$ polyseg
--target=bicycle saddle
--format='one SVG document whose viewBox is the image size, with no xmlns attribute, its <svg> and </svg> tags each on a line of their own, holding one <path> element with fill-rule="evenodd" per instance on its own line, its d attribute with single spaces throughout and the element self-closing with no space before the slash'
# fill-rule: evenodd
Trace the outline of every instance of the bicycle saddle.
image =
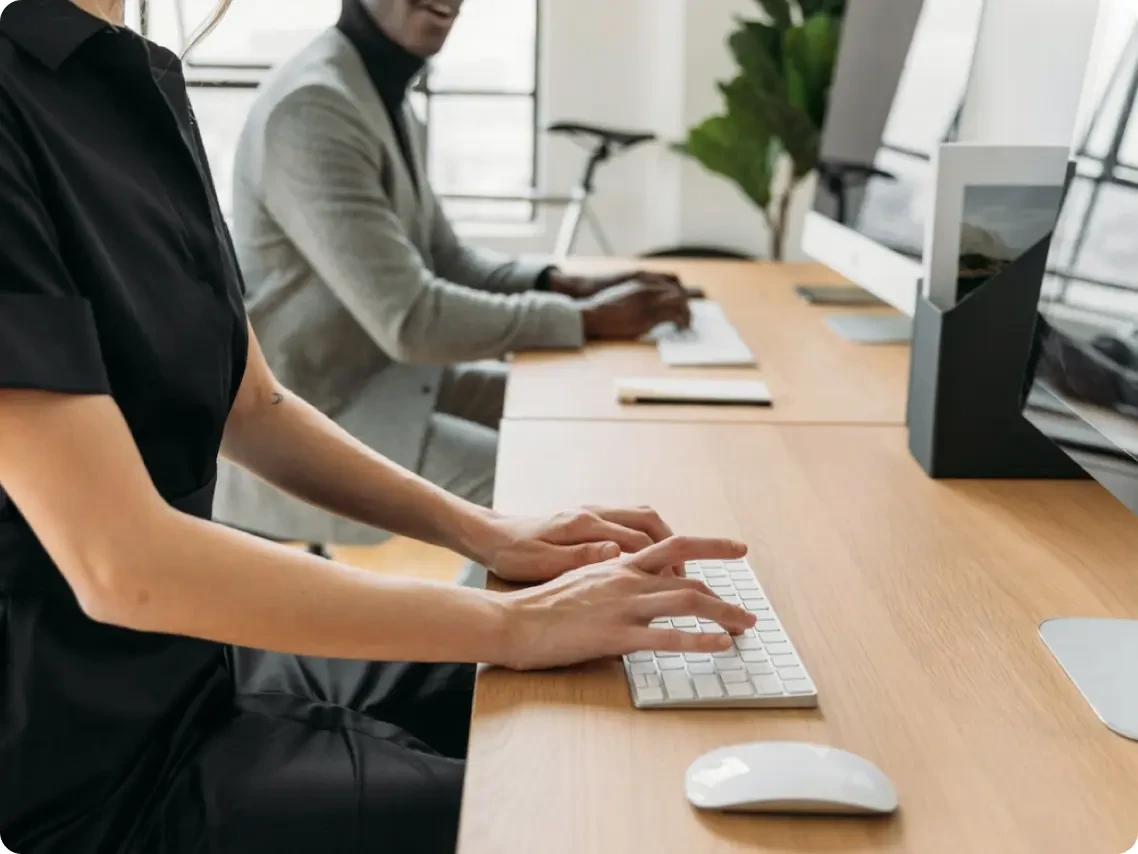
<svg viewBox="0 0 1138 854">
<path fill-rule="evenodd" d="M 566 135 L 582 135 L 595 137 L 600 141 L 623 148 L 629 148 L 647 142 L 654 141 L 657 137 L 655 133 L 630 131 L 592 124 L 577 122 L 566 121 L 554 123 L 547 128 L 550 133 Z"/>
</svg>

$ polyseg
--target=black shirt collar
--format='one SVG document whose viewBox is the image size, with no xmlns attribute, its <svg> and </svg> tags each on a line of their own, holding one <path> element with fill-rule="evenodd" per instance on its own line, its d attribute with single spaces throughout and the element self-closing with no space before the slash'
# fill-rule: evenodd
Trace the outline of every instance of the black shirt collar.
<svg viewBox="0 0 1138 854">
<path fill-rule="evenodd" d="M 343 8 L 337 27 L 352 43 L 359 53 L 373 83 L 389 110 L 395 110 L 401 107 L 411 83 L 427 64 L 424 59 L 411 53 L 391 39 L 379 26 L 358 0 L 343 0 Z"/>
<path fill-rule="evenodd" d="M 0 31 L 50 69 L 56 70 L 87 41 L 99 32 L 113 30 L 110 24 L 80 9 L 69 0 L 18 0 L 5 9 L 0 19 Z"/>
<path fill-rule="evenodd" d="M 180 71 L 181 63 L 174 54 L 141 38 L 127 28 L 117 28 L 105 21 L 84 11 L 69 0 L 18 0 L 5 8 L 0 18 L 0 32 L 50 70 L 57 70 L 91 39 L 100 34 L 114 34 L 135 43 L 136 50 L 147 55 L 151 64 L 165 71 Z M 120 56 L 121 61 L 130 61 L 133 56 Z"/>
</svg>

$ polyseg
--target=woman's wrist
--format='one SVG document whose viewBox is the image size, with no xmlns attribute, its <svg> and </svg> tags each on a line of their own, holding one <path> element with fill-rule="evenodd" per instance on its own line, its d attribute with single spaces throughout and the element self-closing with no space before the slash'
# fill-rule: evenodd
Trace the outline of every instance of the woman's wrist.
<svg viewBox="0 0 1138 854">
<path fill-rule="evenodd" d="M 495 554 L 504 542 L 504 535 L 497 524 L 503 517 L 491 509 L 482 507 L 468 502 L 461 502 L 455 513 L 450 548 L 467 558 L 483 566 L 490 567 Z"/>
</svg>

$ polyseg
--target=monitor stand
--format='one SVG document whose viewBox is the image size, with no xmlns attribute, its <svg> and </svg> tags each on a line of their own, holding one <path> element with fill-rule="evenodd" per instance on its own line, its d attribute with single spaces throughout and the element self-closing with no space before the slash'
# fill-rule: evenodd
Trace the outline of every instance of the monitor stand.
<svg viewBox="0 0 1138 854">
<path fill-rule="evenodd" d="M 1046 621 L 1040 626 L 1040 635 L 1058 662 L 1103 723 L 1115 733 L 1138 742 L 1138 620 L 1065 618 Z"/>
<path fill-rule="evenodd" d="M 903 315 L 868 315 L 846 314 L 827 317 L 826 324 L 839 336 L 854 343 L 865 344 L 908 344 L 912 337 L 912 319 Z"/>
</svg>

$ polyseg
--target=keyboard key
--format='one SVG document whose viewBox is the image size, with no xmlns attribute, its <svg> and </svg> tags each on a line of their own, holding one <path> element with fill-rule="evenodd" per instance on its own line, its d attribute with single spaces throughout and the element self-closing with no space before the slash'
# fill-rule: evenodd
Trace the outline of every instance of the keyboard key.
<svg viewBox="0 0 1138 854">
<path fill-rule="evenodd" d="M 741 671 L 743 668 L 743 662 L 738 658 L 731 658 L 727 659 L 719 659 L 714 662 L 717 671 L 721 672 L 732 671 Z"/>
<path fill-rule="evenodd" d="M 728 569 L 750 569 L 746 561 L 741 559 L 733 559 L 731 560 L 722 561 L 722 564 Z"/>
<path fill-rule="evenodd" d="M 776 669 L 779 677 L 785 681 L 806 679 L 806 675 L 805 671 L 801 666 L 785 667 L 776 665 Z"/>
<path fill-rule="evenodd" d="M 706 662 L 711 660 L 711 656 L 704 653 L 684 653 L 684 659 L 688 662 Z"/>
<path fill-rule="evenodd" d="M 630 664 L 630 671 L 634 674 L 656 674 L 656 665 L 652 662 L 634 662 Z"/>
<path fill-rule="evenodd" d="M 735 587 L 740 591 L 744 591 L 748 590 L 755 591 L 759 590 L 759 586 L 754 580 L 748 579 L 739 579 L 735 581 Z"/>
<path fill-rule="evenodd" d="M 726 595 L 731 595 L 735 589 L 728 581 L 712 579 L 707 581 L 707 586 L 713 591 L 721 596 Z"/>
<path fill-rule="evenodd" d="M 724 691 L 718 677 L 714 675 L 697 675 L 692 677 L 698 697 L 705 698 L 720 698 L 724 696 Z"/>
<path fill-rule="evenodd" d="M 655 651 L 654 655 L 656 659 L 677 658 L 681 657 L 681 653 L 668 651 Z"/>
<path fill-rule="evenodd" d="M 660 676 L 656 674 L 648 674 L 641 677 L 646 681 L 646 686 L 652 688 L 657 688 L 661 687 L 662 683 Z M 637 676 L 641 676 L 639 673 Z"/>
<path fill-rule="evenodd" d="M 740 651 L 740 656 L 743 661 L 755 663 L 768 661 L 768 656 L 763 650 L 753 650 L 749 649 Z"/>
<path fill-rule="evenodd" d="M 780 680 L 774 676 L 754 676 L 752 681 L 756 690 L 760 696 L 781 696 L 783 692 L 782 686 Z"/>
<path fill-rule="evenodd" d="M 645 688 L 637 690 L 636 694 L 638 701 L 642 703 L 661 702 L 664 700 L 664 694 L 662 688 Z"/>
<path fill-rule="evenodd" d="M 653 661 L 653 655 L 651 652 L 643 651 L 634 653 L 628 656 L 629 661 L 634 662 L 638 662 Z"/>
<path fill-rule="evenodd" d="M 759 630 L 758 635 L 765 645 L 784 643 L 788 640 L 786 635 L 781 631 L 763 631 Z"/>
<path fill-rule="evenodd" d="M 807 695 L 815 693 L 815 689 L 813 683 L 807 679 L 793 679 L 789 680 L 784 680 L 784 688 L 788 694 L 795 695 Z"/>
<path fill-rule="evenodd" d="M 735 595 L 730 594 L 721 596 L 722 599 L 729 604 L 741 607 L 742 606 L 742 602 L 739 597 Z"/>
<path fill-rule="evenodd" d="M 741 683 L 733 683 L 725 685 L 729 697 L 738 698 L 754 697 L 754 690 L 752 686 L 749 682 L 743 682 Z"/>
<path fill-rule="evenodd" d="M 725 684 L 736 683 L 744 683 L 750 681 L 748 676 L 743 670 L 734 670 L 732 671 L 725 672 L 718 674 Z"/>
<path fill-rule="evenodd" d="M 777 619 L 772 616 L 767 617 L 760 617 L 757 622 L 755 628 L 758 631 L 773 631 L 780 630 L 781 627 Z"/>
<path fill-rule="evenodd" d="M 719 634 L 726 634 L 726 630 L 717 624 L 711 623 L 713 624 L 706 624 L 702 626 L 702 633 Z"/>
<path fill-rule="evenodd" d="M 681 617 L 672 619 L 672 625 L 676 628 L 685 628 L 694 627 L 698 625 L 696 618 L 692 617 Z"/>
<path fill-rule="evenodd" d="M 698 618 L 697 622 L 701 625 L 713 624 L 714 622 L 713 620 L 705 618 Z"/>
<path fill-rule="evenodd" d="M 712 654 L 713 658 L 720 659 L 737 657 L 737 652 L 734 648 L 722 651 L 716 652 Z"/>
<path fill-rule="evenodd" d="M 775 669 L 769 662 L 763 661 L 761 662 L 747 662 L 745 666 L 748 673 L 754 676 L 769 676 L 775 674 Z"/>
<path fill-rule="evenodd" d="M 695 695 L 692 685 L 686 673 L 680 672 L 670 672 L 663 675 L 665 689 L 669 698 L 675 700 L 682 700 L 693 699 Z"/>
<path fill-rule="evenodd" d="M 702 573 L 706 579 L 726 579 L 730 577 L 726 571 L 720 568 L 705 568 Z"/>
<path fill-rule="evenodd" d="M 694 675 L 698 674 L 703 675 L 715 673 L 715 665 L 709 660 L 705 662 L 692 662 L 688 664 L 688 672 Z"/>
<path fill-rule="evenodd" d="M 712 560 L 703 560 L 698 562 L 699 566 L 704 569 L 724 569 L 724 562 L 720 560 Z"/>
<path fill-rule="evenodd" d="M 682 658 L 678 657 L 674 658 L 670 658 L 662 659 L 657 662 L 660 670 L 662 671 L 674 671 L 679 670 L 681 671 L 685 669 L 685 664 Z"/>
<path fill-rule="evenodd" d="M 773 656 L 778 655 L 786 655 L 795 656 L 795 653 L 789 641 L 783 641 L 783 642 L 763 644 L 769 655 Z"/>
<path fill-rule="evenodd" d="M 773 665 L 779 668 L 796 666 L 800 663 L 797 656 L 793 654 L 770 653 L 769 656 Z"/>
<path fill-rule="evenodd" d="M 735 639 L 735 646 L 741 650 L 758 650 L 763 648 L 761 641 L 757 638 L 743 636 Z"/>
<path fill-rule="evenodd" d="M 701 633 L 701 629 L 698 624 L 690 627 L 684 627 L 679 630 L 689 633 Z"/>
<path fill-rule="evenodd" d="M 671 628 L 671 621 L 667 618 L 658 618 L 651 621 L 650 627 L 655 628 Z"/>
<path fill-rule="evenodd" d="M 753 580 L 753 575 L 748 569 L 733 569 L 728 570 L 728 572 L 730 577 L 737 580 Z"/>
<path fill-rule="evenodd" d="M 634 685 L 639 688 L 648 686 L 645 674 L 634 674 L 633 677 Z"/>
</svg>

